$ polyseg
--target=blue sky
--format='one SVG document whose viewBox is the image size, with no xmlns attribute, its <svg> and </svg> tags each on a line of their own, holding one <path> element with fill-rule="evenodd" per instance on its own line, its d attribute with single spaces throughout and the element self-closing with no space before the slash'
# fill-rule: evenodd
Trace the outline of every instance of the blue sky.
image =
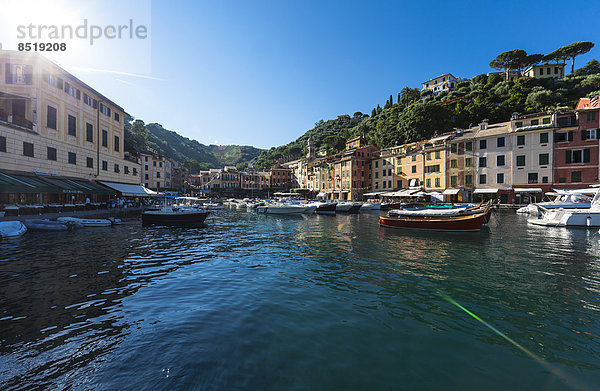
<svg viewBox="0 0 600 391">
<path fill-rule="evenodd" d="M 543 1 L 528 2 L 506 1 L 455 2 L 445 1 L 414 2 L 336 1 L 198 1 L 178 2 L 157 0 L 151 2 L 151 59 L 137 62 L 140 69 L 150 68 L 149 78 L 74 70 L 75 74 L 121 105 L 131 114 L 147 122 L 156 122 L 183 135 L 204 143 L 253 145 L 264 148 L 280 145 L 295 139 L 311 128 L 316 121 L 358 111 L 369 113 L 378 103 L 383 105 L 390 94 L 395 97 L 404 86 L 417 87 L 426 79 L 448 72 L 456 76 L 469 77 L 490 71 L 488 64 L 500 52 L 521 47 L 529 53 L 546 53 L 568 43 L 587 40 L 600 44 L 597 22 L 600 18 L 600 4 L 593 2 L 582 3 L 573 9 L 566 2 Z M 596 47 L 588 54 L 576 59 L 576 68 L 594 57 L 600 59 L 600 48 Z M 124 14 L 148 11 L 129 7 L 119 13 Z M 136 61 L 135 55 L 127 61 Z"/>
</svg>

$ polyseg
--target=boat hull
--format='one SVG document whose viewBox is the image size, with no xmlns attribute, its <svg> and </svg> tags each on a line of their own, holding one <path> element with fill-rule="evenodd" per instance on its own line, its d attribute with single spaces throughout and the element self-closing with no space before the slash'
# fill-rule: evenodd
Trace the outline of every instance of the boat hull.
<svg viewBox="0 0 600 391">
<path fill-rule="evenodd" d="M 305 212 L 306 208 L 302 207 L 289 207 L 283 206 L 285 207 L 273 206 L 268 206 L 264 207 L 259 207 L 261 213 L 272 214 L 301 214 Z M 262 208 L 264 208 L 264 211 L 262 211 Z"/>
<path fill-rule="evenodd" d="M 324 204 L 320 205 L 316 208 L 315 213 L 322 214 L 335 214 L 336 212 L 336 204 L 334 203 L 330 203 L 328 204 Z"/>
<path fill-rule="evenodd" d="M 178 226 L 182 226 L 199 225 L 203 224 L 210 212 L 204 211 L 181 213 L 166 213 L 159 211 L 147 211 L 142 214 L 142 220 L 143 224 L 165 225 Z"/>
<path fill-rule="evenodd" d="M 473 232 L 480 231 L 486 220 L 487 211 L 475 215 L 444 217 L 384 217 L 380 217 L 380 225 L 384 227 L 405 229 L 435 231 L 460 232 Z"/>
<path fill-rule="evenodd" d="M 600 214 L 598 211 L 578 210 L 560 210 L 552 210 L 546 211 L 541 219 L 531 219 L 527 222 L 534 225 L 546 226 L 565 227 L 596 228 L 600 227 Z"/>
<path fill-rule="evenodd" d="M 27 231 L 27 227 L 23 223 L 19 221 L 8 221 L 4 222 L 0 222 L 0 238 L 7 238 L 18 237 L 22 235 Z"/>
<path fill-rule="evenodd" d="M 69 228 L 67 223 L 63 223 L 58 221 L 54 221 L 38 219 L 28 220 L 23 221 L 24 225 L 26 226 L 28 230 L 51 231 L 67 231 Z"/>
</svg>

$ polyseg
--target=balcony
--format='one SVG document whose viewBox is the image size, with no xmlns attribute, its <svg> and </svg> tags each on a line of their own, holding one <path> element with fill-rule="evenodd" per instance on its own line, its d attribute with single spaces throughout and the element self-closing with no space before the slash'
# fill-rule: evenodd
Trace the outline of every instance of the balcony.
<svg viewBox="0 0 600 391">
<path fill-rule="evenodd" d="M 31 131 L 34 131 L 35 124 L 31 121 L 21 116 L 11 113 L 7 112 L 0 108 L 0 123 L 6 124 L 10 126 L 15 126 L 19 128 L 24 128 Z"/>
</svg>

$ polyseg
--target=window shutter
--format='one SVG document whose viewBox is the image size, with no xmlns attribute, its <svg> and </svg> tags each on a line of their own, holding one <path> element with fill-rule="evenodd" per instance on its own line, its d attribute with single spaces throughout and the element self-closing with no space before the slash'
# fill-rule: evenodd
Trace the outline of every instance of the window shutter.
<svg viewBox="0 0 600 391">
<path fill-rule="evenodd" d="M 12 84 L 10 69 L 10 65 L 11 64 L 7 63 L 5 65 L 5 83 L 8 84 Z"/>
<path fill-rule="evenodd" d="M 588 135 L 586 134 L 588 133 L 587 130 L 582 130 L 581 133 L 581 140 L 587 140 Z"/>
<path fill-rule="evenodd" d="M 596 139 L 600 139 L 600 129 L 596 129 Z"/>
<path fill-rule="evenodd" d="M 573 141 L 573 133 L 574 132 L 570 131 L 568 133 L 568 141 Z"/>
<path fill-rule="evenodd" d="M 571 163 L 571 151 L 569 150 L 564 151 L 566 152 L 566 156 L 565 161 L 567 164 L 570 163 Z"/>
<path fill-rule="evenodd" d="M 583 150 L 583 162 L 586 163 L 590 162 L 590 149 L 587 149 L 587 148 Z"/>
</svg>

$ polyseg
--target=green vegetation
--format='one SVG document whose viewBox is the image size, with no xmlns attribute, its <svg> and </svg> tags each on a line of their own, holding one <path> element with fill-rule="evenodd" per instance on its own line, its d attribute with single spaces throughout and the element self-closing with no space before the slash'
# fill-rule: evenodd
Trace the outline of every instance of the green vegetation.
<svg viewBox="0 0 600 391">
<path fill-rule="evenodd" d="M 204 145 L 195 140 L 191 140 L 178 134 L 174 131 L 166 130 L 158 123 L 145 124 L 140 119 L 126 123 L 125 130 L 125 150 L 142 152 L 150 150 L 183 164 L 193 173 L 211 168 L 218 168 L 227 165 L 232 165 L 243 168 L 254 158 L 259 155 L 262 150 L 251 146 L 228 145 L 224 146 L 212 145 Z"/>
<path fill-rule="evenodd" d="M 518 49 L 502 53 L 489 65 L 496 69 L 502 69 L 504 73 L 481 74 L 468 81 L 459 82 L 454 91 L 435 94 L 431 92 L 406 87 L 401 90 L 395 104 L 391 94 L 383 108 L 379 105 L 372 109 L 371 116 L 356 112 L 353 117 L 341 115 L 336 119 L 317 122 L 313 128 L 291 143 L 264 151 L 253 161 L 256 168 L 264 168 L 302 157 L 306 152 L 306 142 L 310 136 L 315 146 L 322 151 L 332 155 L 343 150 L 346 140 L 361 135 L 367 137 L 368 141 L 380 148 L 427 139 L 455 128 L 467 128 L 486 119 L 493 123 L 507 121 L 515 111 L 522 114 L 537 112 L 552 108 L 573 108 L 581 97 L 600 94 L 600 63 L 594 60 L 562 79 L 518 77 L 512 82 L 505 77 L 511 71 L 521 72 L 529 66 L 545 61 L 565 61 L 592 49 L 593 43 L 584 42 L 568 45 L 545 56 L 538 54 L 529 55 L 523 50 Z"/>
</svg>

